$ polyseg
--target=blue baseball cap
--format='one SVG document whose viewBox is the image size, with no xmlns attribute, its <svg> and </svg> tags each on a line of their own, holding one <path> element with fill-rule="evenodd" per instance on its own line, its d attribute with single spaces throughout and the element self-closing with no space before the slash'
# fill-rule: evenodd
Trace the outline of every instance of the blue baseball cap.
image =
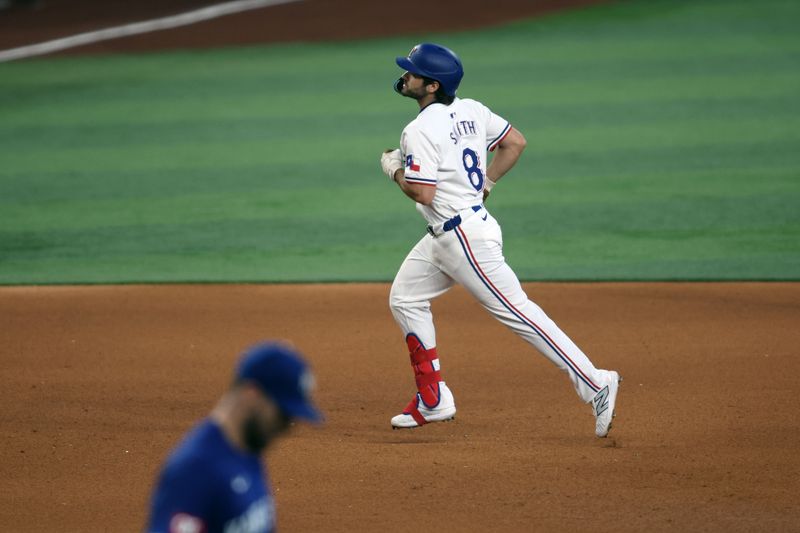
<svg viewBox="0 0 800 533">
<path fill-rule="evenodd" d="M 266 395 L 272 399 L 285 414 L 293 418 L 301 418 L 318 424 L 323 417 L 311 401 L 310 394 L 315 384 L 313 375 L 307 364 L 297 352 L 285 344 L 278 342 L 265 342 L 253 346 L 242 355 L 236 373 L 237 380 L 254 382 Z"/>
</svg>

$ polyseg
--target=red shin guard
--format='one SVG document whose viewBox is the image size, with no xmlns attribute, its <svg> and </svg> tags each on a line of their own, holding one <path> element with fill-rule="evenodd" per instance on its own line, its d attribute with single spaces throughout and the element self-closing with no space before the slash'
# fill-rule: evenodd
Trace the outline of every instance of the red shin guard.
<svg viewBox="0 0 800 533">
<path fill-rule="evenodd" d="M 433 361 L 438 359 L 436 348 L 426 349 L 417 336 L 413 333 L 409 333 L 406 338 L 412 367 L 414 370 L 417 388 L 421 398 L 425 405 L 429 407 L 433 407 L 437 405 L 439 401 L 439 382 L 442 379 L 439 371 L 434 368 Z M 413 399 L 409 407 L 417 402 Z"/>
</svg>

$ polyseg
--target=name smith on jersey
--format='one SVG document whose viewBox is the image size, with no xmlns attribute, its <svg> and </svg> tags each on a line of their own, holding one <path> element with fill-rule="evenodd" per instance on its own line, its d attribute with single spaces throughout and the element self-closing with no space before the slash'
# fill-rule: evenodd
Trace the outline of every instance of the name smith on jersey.
<svg viewBox="0 0 800 533">
<path fill-rule="evenodd" d="M 478 134 L 475 125 L 475 121 L 468 121 L 454 121 L 450 137 L 454 144 L 458 144 L 458 143 L 462 136 L 473 136 Z M 450 115 L 453 117 L 454 113 Z"/>
</svg>

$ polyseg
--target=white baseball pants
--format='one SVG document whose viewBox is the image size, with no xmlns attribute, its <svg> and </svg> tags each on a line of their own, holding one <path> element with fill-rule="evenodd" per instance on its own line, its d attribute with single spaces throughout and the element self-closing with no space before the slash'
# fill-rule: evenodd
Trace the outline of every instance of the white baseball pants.
<svg viewBox="0 0 800 533">
<path fill-rule="evenodd" d="M 516 275 L 506 263 L 502 251 L 502 234 L 499 224 L 484 208 L 476 213 L 469 210 L 463 214 L 465 220 L 455 228 L 434 237 L 428 233 L 415 245 L 402 264 L 394 280 L 390 294 L 390 306 L 394 317 L 405 335 L 415 333 L 427 349 L 436 347 L 435 330 L 430 305 L 431 300 L 444 293 L 456 283 L 461 284 L 496 318 L 533 346 L 569 376 L 579 396 L 588 403 L 601 388 L 602 376 L 589 359 L 557 325 L 524 292 Z"/>
</svg>

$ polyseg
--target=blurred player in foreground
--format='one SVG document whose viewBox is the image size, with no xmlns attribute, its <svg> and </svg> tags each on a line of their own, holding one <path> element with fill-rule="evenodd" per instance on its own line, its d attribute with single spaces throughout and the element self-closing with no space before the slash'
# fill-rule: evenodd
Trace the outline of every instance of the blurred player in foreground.
<svg viewBox="0 0 800 533">
<path fill-rule="evenodd" d="M 275 506 L 266 470 L 259 456 L 275 439 L 286 432 L 294 419 L 299 418 L 318 423 L 322 417 L 310 399 L 313 377 L 307 365 L 294 350 L 281 343 L 263 343 L 253 347 L 242 356 L 232 384 L 219 400 L 209 416 L 192 429 L 167 459 L 159 476 L 152 500 L 147 530 L 152 533 L 272 532 L 275 528 Z"/>
</svg>

